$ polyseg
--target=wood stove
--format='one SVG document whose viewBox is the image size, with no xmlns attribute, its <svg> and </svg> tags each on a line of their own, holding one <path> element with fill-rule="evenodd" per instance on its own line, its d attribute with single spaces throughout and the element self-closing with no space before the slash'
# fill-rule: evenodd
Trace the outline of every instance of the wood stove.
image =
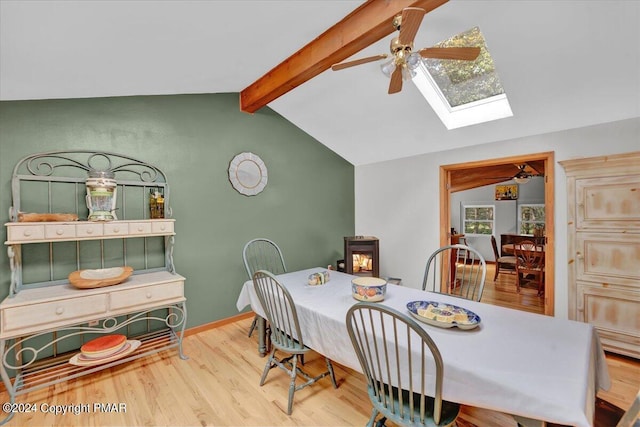
<svg viewBox="0 0 640 427">
<path fill-rule="evenodd" d="M 371 236 L 351 236 L 349 237 L 344 237 L 344 270 L 346 273 L 363 276 L 379 277 L 379 242 L 378 238 Z"/>
</svg>

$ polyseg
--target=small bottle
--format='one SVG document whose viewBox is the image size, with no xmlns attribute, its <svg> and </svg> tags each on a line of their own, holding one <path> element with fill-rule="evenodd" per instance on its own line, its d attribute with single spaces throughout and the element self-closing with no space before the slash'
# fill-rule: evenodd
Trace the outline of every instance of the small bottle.
<svg viewBox="0 0 640 427">
<path fill-rule="evenodd" d="M 162 194 L 158 190 L 151 192 L 149 201 L 150 207 L 150 213 L 151 219 L 160 219 L 164 218 L 164 198 Z"/>
</svg>

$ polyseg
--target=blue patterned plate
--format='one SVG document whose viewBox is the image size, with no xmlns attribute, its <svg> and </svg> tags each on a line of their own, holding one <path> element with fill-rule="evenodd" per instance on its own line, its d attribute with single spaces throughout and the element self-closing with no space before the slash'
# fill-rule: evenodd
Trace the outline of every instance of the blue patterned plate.
<svg viewBox="0 0 640 427">
<path fill-rule="evenodd" d="M 444 328 L 450 328 L 455 326 L 461 329 L 472 329 L 477 327 L 481 321 L 480 317 L 476 314 L 464 308 L 451 304 L 433 301 L 413 301 L 406 304 L 407 308 L 412 315 L 418 320 L 431 325 Z"/>
</svg>

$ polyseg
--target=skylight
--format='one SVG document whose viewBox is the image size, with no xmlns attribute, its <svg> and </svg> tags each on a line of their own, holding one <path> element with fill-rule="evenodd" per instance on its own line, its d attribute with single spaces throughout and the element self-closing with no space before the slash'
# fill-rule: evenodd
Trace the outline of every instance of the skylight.
<svg viewBox="0 0 640 427">
<path fill-rule="evenodd" d="M 412 80 L 448 129 L 453 129 L 512 116 L 513 114 L 483 36 L 478 26 L 438 44 L 437 47 L 451 47 L 476 46 L 481 48 L 480 56 L 474 61 L 424 59 L 416 70 L 417 74 Z"/>
</svg>

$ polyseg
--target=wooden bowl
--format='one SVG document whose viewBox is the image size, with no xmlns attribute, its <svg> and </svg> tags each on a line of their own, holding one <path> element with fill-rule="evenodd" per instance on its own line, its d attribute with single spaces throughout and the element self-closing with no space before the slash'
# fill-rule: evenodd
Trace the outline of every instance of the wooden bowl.
<svg viewBox="0 0 640 427">
<path fill-rule="evenodd" d="M 69 282 L 75 287 L 83 289 L 96 288 L 118 284 L 126 280 L 133 273 L 133 268 L 128 266 L 121 267 L 115 267 L 102 269 L 86 270 L 80 270 L 72 272 L 68 277 Z"/>
</svg>

